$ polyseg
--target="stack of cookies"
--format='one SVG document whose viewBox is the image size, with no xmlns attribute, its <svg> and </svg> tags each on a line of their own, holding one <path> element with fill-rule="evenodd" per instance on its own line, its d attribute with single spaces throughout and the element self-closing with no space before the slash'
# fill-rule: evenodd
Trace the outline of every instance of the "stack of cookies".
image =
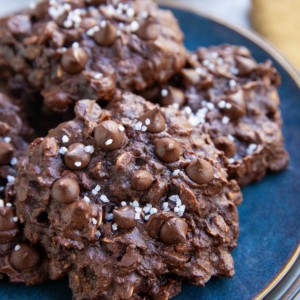
<svg viewBox="0 0 300 300">
<path fill-rule="evenodd" d="M 0 279 L 31 284 L 68 277 L 74 299 L 169 299 L 180 292 L 182 281 L 202 286 L 213 276 L 234 276 L 234 264 L 231 253 L 236 246 L 239 232 L 237 206 L 242 200 L 240 186 L 259 180 L 269 171 L 280 171 L 288 165 L 288 153 L 284 150 L 277 89 L 280 83 L 280 77 L 270 61 L 257 63 L 245 47 L 223 45 L 199 49 L 191 53 L 183 46 L 183 35 L 175 18 L 170 11 L 162 10 L 151 0 L 48 0 L 0 21 L 0 76 L 3 86 L 0 102 Z"/>
</svg>

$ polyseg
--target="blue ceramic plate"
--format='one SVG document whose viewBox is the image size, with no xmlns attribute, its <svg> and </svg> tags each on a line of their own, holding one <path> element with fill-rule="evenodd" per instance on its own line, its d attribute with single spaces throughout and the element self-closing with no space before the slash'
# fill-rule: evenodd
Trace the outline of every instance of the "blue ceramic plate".
<svg viewBox="0 0 300 300">
<path fill-rule="evenodd" d="M 244 201 L 239 209 L 240 217 L 240 235 L 238 247 L 233 253 L 235 264 L 236 274 L 233 279 L 212 279 L 205 288 L 184 285 L 182 293 L 177 296 L 175 300 L 200 299 L 251 299 L 255 297 L 260 298 L 271 288 L 270 284 L 273 279 L 274 286 L 288 270 L 294 260 L 299 254 L 298 244 L 300 240 L 300 170 L 300 91 L 299 76 L 272 47 L 253 34 L 207 17 L 177 8 L 172 8 L 181 25 L 186 37 L 186 45 L 191 51 L 199 46 L 207 46 L 225 43 L 243 45 L 249 48 L 258 61 L 271 59 L 281 74 L 283 83 L 280 89 L 281 105 L 284 122 L 284 134 L 287 148 L 291 156 L 290 166 L 287 171 L 276 174 L 270 174 L 260 182 L 243 189 Z M 24 300 L 35 299 L 46 299 L 65 300 L 72 298 L 66 281 L 47 283 L 43 285 L 34 287 L 26 287 L 22 285 L 0 284 L 0 300 L 6 300 L 20 299 Z"/>
</svg>

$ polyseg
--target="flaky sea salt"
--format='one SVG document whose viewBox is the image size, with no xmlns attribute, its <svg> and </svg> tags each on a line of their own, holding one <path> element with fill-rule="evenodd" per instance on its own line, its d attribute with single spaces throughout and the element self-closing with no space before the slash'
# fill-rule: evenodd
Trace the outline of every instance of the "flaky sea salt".
<svg viewBox="0 0 300 300">
<path fill-rule="evenodd" d="M 63 135 L 62 140 L 63 143 L 68 143 L 69 141 L 69 137 L 67 135 Z"/>
</svg>

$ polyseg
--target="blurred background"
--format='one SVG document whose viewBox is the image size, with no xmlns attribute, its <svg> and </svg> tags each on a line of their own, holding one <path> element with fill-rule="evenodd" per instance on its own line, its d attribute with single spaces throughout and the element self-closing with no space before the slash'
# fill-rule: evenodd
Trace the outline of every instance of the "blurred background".
<svg viewBox="0 0 300 300">
<path fill-rule="evenodd" d="M 298 52 L 300 48 L 300 35 L 299 31 L 300 25 L 300 0 L 156 0 L 159 2 L 175 4 L 206 12 L 211 15 L 231 22 L 256 31 L 265 37 L 275 45 L 278 50 L 284 54 L 293 65 L 300 69 L 300 56 Z M 31 0 L 0 0 L 0 15 L 4 15 L 12 12 L 27 6 L 34 1 Z"/>
</svg>

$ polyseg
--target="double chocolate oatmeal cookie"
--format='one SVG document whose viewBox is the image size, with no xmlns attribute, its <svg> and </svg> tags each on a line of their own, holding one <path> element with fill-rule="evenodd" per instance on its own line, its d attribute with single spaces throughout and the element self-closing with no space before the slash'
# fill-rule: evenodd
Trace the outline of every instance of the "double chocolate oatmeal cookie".
<svg viewBox="0 0 300 300">
<path fill-rule="evenodd" d="M 42 95 L 44 106 L 52 111 L 63 112 L 72 109 L 78 97 L 91 99 L 110 100 L 115 91 L 116 86 L 134 91 L 141 90 L 156 83 L 164 83 L 184 66 L 186 55 L 182 42 L 183 36 L 176 20 L 170 11 L 162 10 L 151 0 L 132 0 L 128 1 L 102 0 L 78 0 L 74 1 L 53 0 L 42 2 L 32 7 L 32 9 L 0 20 L 0 59 L 1 77 L 8 80 L 11 90 L 16 91 L 21 90 L 23 94 L 34 95 L 33 99 L 39 99 Z"/>
<path fill-rule="evenodd" d="M 75 299 L 168 299 L 179 292 L 182 280 L 198 285 L 203 285 L 213 276 L 232 276 L 234 272 L 233 260 L 230 253 L 236 245 L 238 234 L 238 216 L 236 206 L 241 200 L 241 192 L 235 180 L 228 181 L 226 172 L 222 167 L 222 154 L 215 148 L 208 135 L 192 127 L 182 113 L 171 107 L 162 109 L 138 96 L 128 93 L 118 93 L 106 110 L 100 108 L 93 100 L 78 101 L 75 108 L 76 118 L 55 128 L 44 138 L 36 139 L 29 147 L 27 159 L 21 166 L 16 182 L 18 214 L 24 224 L 26 236 L 32 243 L 42 245 L 50 261 L 50 277 L 58 278 L 69 272 L 70 285 Z"/>
<path fill-rule="evenodd" d="M 187 66 L 165 86 L 153 88 L 143 93 L 147 98 L 158 102 L 164 106 L 174 105 L 184 111 L 192 125 L 202 127 L 204 132 L 209 134 L 217 148 L 223 151 L 227 158 L 225 165 L 231 178 L 236 179 L 241 186 L 261 179 L 269 171 L 278 171 L 287 167 L 289 158 L 284 146 L 281 128 L 280 102 L 277 90 L 280 83 L 280 77 L 270 61 L 263 63 L 257 63 L 246 48 L 228 45 L 207 48 L 199 48 L 195 53 L 190 55 Z"/>
<path fill-rule="evenodd" d="M 0 280 L 7 279 L 11 282 L 24 282 L 27 284 L 35 284 L 44 281 L 47 277 L 47 261 L 42 259 L 37 249 L 30 244 L 25 238 L 15 210 L 15 192 L 14 187 L 18 164 L 26 152 L 27 146 L 26 137 L 30 136 L 32 132 L 27 125 L 21 118 L 22 113 L 17 103 L 6 95 L 0 92 Z"/>
</svg>

